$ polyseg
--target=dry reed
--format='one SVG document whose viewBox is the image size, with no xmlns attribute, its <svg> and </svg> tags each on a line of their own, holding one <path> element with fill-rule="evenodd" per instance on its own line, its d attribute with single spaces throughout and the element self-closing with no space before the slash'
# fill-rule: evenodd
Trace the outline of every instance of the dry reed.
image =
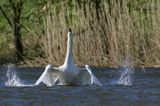
<svg viewBox="0 0 160 106">
<path fill-rule="evenodd" d="M 67 30 L 70 26 L 72 29 L 74 34 L 73 41 L 73 52 L 75 63 L 81 66 L 88 64 L 94 66 L 120 66 L 122 62 L 126 57 L 130 58 L 132 65 L 137 66 L 155 66 L 160 64 L 160 27 L 160 1 L 156 0 L 151 0 L 147 2 L 141 3 L 137 0 L 133 1 L 129 0 L 112 0 L 108 2 L 104 0 L 100 1 L 100 0 L 95 1 L 87 0 L 69 0 L 64 2 L 54 3 L 48 2 L 47 7 L 45 11 L 47 14 L 45 18 L 44 24 L 44 33 L 40 39 L 42 49 L 45 54 L 44 58 L 48 59 L 46 63 L 50 63 L 56 66 L 63 64 L 66 52 L 67 36 Z"/>
</svg>

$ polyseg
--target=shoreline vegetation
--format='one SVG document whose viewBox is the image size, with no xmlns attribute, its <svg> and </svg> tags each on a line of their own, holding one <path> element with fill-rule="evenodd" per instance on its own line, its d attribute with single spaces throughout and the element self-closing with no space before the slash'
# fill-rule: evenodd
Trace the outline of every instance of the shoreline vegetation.
<svg viewBox="0 0 160 106">
<path fill-rule="evenodd" d="M 160 67 L 160 0 L 61 0 L 63 1 L 55 0 L 56 1 L 48 0 L 39 0 L 39 3 L 35 0 L 14 0 L 17 1 L 24 1 L 20 22 L 21 41 L 23 45 L 23 61 L 17 61 L 16 54 L 16 50 L 14 45 L 14 41 L 13 30 L 8 23 L 0 10 L 0 64 L 14 63 L 18 66 L 28 66 L 32 67 L 39 66 L 46 66 L 47 64 L 51 64 L 54 66 L 60 66 L 63 62 L 65 58 L 66 53 L 67 41 L 67 34 L 68 28 L 71 28 L 73 32 L 73 54 L 75 63 L 79 66 L 83 66 L 86 64 L 96 67 L 111 67 L 122 66 L 123 62 L 127 60 L 131 66 L 140 67 Z M 8 4 L 8 2 L 4 0 L 2 1 L 1 6 L 8 16 L 9 17 L 13 15 L 12 11 L 6 7 Z"/>
</svg>

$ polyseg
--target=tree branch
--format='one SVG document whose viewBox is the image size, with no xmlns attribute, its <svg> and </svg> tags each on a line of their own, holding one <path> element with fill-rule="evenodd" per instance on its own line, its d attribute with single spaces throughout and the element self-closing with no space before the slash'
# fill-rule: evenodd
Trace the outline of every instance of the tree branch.
<svg viewBox="0 0 160 106">
<path fill-rule="evenodd" d="M 20 19 L 22 9 L 24 2 L 23 0 L 20 0 L 17 5 L 18 7 L 17 8 L 18 18 Z"/>
<path fill-rule="evenodd" d="M 13 26 L 10 20 L 6 14 L 1 6 L 0 5 L 0 9 L 3 15 L 11 27 L 13 28 Z"/>
<path fill-rule="evenodd" d="M 15 7 L 16 7 L 14 2 L 12 0 L 8 0 L 13 10 Z"/>
</svg>

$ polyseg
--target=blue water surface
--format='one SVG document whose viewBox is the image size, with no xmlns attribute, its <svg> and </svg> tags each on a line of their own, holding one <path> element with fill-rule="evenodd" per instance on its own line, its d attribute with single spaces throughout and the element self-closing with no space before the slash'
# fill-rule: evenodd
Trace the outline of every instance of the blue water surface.
<svg viewBox="0 0 160 106">
<path fill-rule="evenodd" d="M 118 68 L 93 68 L 93 71 L 102 84 L 103 86 L 101 87 L 93 85 L 91 86 L 60 86 L 48 87 L 42 84 L 38 86 L 30 87 L 10 87 L 5 85 L 7 78 L 6 74 L 8 69 L 4 66 L 0 66 L 0 106 L 160 106 L 160 68 L 147 68 L 143 69 L 139 68 L 135 69 L 133 76 L 132 85 L 120 85 L 116 83 L 119 79 L 122 70 Z M 39 67 L 35 68 L 25 67 L 21 68 L 15 67 L 15 69 L 17 76 L 22 81 L 20 82 L 31 84 L 35 83 L 44 70 L 44 67 Z"/>
</svg>

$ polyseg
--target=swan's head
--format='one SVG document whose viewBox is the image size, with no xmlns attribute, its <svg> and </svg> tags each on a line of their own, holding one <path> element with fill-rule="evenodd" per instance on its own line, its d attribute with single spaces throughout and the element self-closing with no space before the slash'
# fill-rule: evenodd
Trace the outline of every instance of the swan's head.
<svg viewBox="0 0 160 106">
<path fill-rule="evenodd" d="M 68 32 L 72 32 L 70 27 L 68 31 Z"/>
<path fill-rule="evenodd" d="M 70 27 L 68 31 L 68 36 L 72 36 L 72 32 Z"/>
</svg>

